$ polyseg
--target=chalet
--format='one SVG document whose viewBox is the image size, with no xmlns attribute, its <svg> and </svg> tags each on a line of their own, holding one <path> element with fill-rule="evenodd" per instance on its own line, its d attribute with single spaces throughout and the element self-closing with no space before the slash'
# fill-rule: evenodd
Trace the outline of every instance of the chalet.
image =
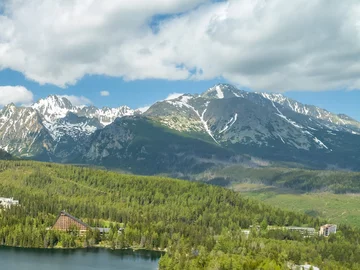
<svg viewBox="0 0 360 270">
<path fill-rule="evenodd" d="M 89 225 L 71 215 L 64 211 L 61 211 L 55 223 L 52 228 L 53 230 L 66 231 L 70 231 L 74 229 L 76 229 L 82 234 L 91 229 L 92 229 Z"/>
<path fill-rule="evenodd" d="M 0 197 L 0 206 L 4 208 L 11 208 L 12 206 L 19 205 L 19 201 L 17 200 L 12 199 L 14 198 L 8 198 Z"/>
<path fill-rule="evenodd" d="M 106 234 L 110 232 L 110 228 L 106 228 L 92 227 L 75 217 L 64 211 L 61 211 L 55 223 L 51 229 L 54 230 L 64 231 L 68 232 L 73 230 L 77 230 L 81 234 L 85 234 L 87 231 L 92 230 L 97 230 L 102 234 Z M 122 232 L 123 228 L 120 228 L 118 232 L 119 234 Z"/>
<path fill-rule="evenodd" d="M 336 233 L 337 229 L 337 225 L 331 224 L 327 224 L 320 227 L 319 235 L 322 236 L 328 237 L 330 234 L 335 233 Z"/>
</svg>

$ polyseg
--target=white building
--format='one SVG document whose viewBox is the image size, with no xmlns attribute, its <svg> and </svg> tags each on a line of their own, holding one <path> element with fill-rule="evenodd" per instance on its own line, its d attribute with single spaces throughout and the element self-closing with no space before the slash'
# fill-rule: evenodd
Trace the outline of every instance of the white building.
<svg viewBox="0 0 360 270">
<path fill-rule="evenodd" d="M 288 230 L 292 231 L 296 231 L 304 235 L 312 236 L 316 234 L 316 232 L 315 228 L 307 227 L 300 227 L 291 226 L 287 227 L 284 227 Z"/>
<path fill-rule="evenodd" d="M 300 265 L 300 269 L 303 270 L 310 270 L 311 269 L 316 270 L 320 270 L 318 267 L 307 264 L 303 265 Z"/>
<path fill-rule="evenodd" d="M 336 233 L 337 227 L 337 225 L 331 224 L 327 224 L 320 227 L 319 235 L 321 236 L 325 236 L 326 237 L 333 233 Z"/>
<path fill-rule="evenodd" d="M 307 263 L 306 263 L 303 265 L 297 265 L 290 262 L 288 262 L 287 265 L 289 269 L 294 270 L 319 270 L 321 269 L 317 267 L 309 264 Z"/>
<path fill-rule="evenodd" d="M 9 208 L 15 205 L 19 205 L 19 201 L 17 200 L 12 199 L 14 198 L 8 198 L 0 197 L 0 206 L 4 208 Z"/>
</svg>

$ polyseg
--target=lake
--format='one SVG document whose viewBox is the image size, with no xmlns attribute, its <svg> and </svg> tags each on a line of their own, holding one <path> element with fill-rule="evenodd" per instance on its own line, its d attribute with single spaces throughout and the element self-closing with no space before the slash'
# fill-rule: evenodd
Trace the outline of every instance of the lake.
<svg viewBox="0 0 360 270">
<path fill-rule="evenodd" d="M 159 252 L 144 251 L 118 250 L 114 251 L 105 249 L 83 249 L 71 250 L 28 249 L 4 247 L 0 247 L 0 269 L 23 270 L 91 270 L 97 269 L 106 270 L 154 270 L 158 268 L 158 263 L 161 253 Z"/>
</svg>

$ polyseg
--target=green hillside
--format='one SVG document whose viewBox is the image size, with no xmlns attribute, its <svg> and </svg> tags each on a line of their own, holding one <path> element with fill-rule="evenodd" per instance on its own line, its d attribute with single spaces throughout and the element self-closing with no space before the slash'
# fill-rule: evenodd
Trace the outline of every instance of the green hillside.
<svg viewBox="0 0 360 270">
<path fill-rule="evenodd" d="M 190 175 L 194 173 L 198 173 L 216 166 L 220 162 L 227 163 L 234 153 L 215 144 L 206 142 L 202 138 L 198 139 L 194 138 L 189 134 L 183 134 L 160 125 L 156 122 L 148 118 L 142 117 L 124 117 L 117 120 L 112 124 L 102 130 L 98 131 L 92 136 L 95 142 L 88 147 L 86 155 L 81 154 L 77 159 L 70 161 L 78 163 L 101 165 L 114 170 L 124 170 L 135 174 L 148 175 L 152 175 L 163 173 L 174 175 Z M 114 142 L 118 142 L 121 146 L 114 146 Z M 107 153 L 98 157 L 96 153 Z"/>
<path fill-rule="evenodd" d="M 282 188 L 291 189 L 300 192 L 310 192 L 325 191 L 339 194 L 344 193 L 356 193 L 360 192 L 360 173 L 358 172 L 337 171 L 327 170 L 313 170 L 293 168 L 264 167 L 260 168 L 245 168 L 241 166 L 230 166 L 214 173 L 213 178 L 219 178 L 220 184 L 222 179 L 227 186 L 230 183 L 252 183 L 263 184 L 269 186 L 274 186 L 278 188 Z"/>
<path fill-rule="evenodd" d="M 267 226 L 285 226 L 289 225 L 319 227 L 324 221 L 299 213 L 288 212 L 248 199 L 233 191 L 220 187 L 165 178 L 123 175 L 117 173 L 78 167 L 26 161 L 0 161 L 0 196 L 13 197 L 20 200 L 21 206 L 0 211 L 0 244 L 4 245 L 42 248 L 51 247 L 65 247 L 104 246 L 114 248 L 139 248 L 167 250 L 166 255 L 160 259 L 160 269 L 284 269 L 289 264 L 301 264 L 309 262 L 323 269 L 360 269 L 360 231 L 347 226 L 340 226 L 339 233 L 328 238 L 313 237 L 305 239 L 301 234 L 278 230 L 268 230 Z M 103 238 L 94 231 L 80 237 L 76 232 L 62 233 L 46 230 L 55 220 L 59 212 L 63 209 L 93 226 L 110 226 L 112 232 Z M 259 230 L 254 229 L 247 238 L 240 229 L 247 229 L 252 225 L 260 225 Z M 125 227 L 124 233 L 118 235 L 117 230 L 121 226 Z"/>
<path fill-rule="evenodd" d="M 267 204 L 284 209 L 305 213 L 317 217 L 327 219 L 329 222 L 337 224 L 350 224 L 359 228 L 360 228 L 360 211 L 359 207 L 360 203 L 360 194 L 335 194 L 327 192 L 307 193 L 292 193 L 290 192 L 286 193 L 283 191 L 270 188 L 258 190 L 251 189 L 247 186 L 245 191 L 243 185 L 237 185 L 236 188 L 241 190 L 243 196 L 260 200 Z"/>
<path fill-rule="evenodd" d="M 324 218 L 332 222 L 339 224 L 350 224 L 360 228 L 360 213 L 359 209 L 360 199 L 360 173 L 356 172 L 314 170 L 294 168 L 274 167 L 252 168 L 245 168 L 241 166 L 231 166 L 212 173 L 206 179 L 204 175 L 198 176 L 209 183 L 226 187 L 236 191 L 241 192 L 244 196 L 260 200 L 270 205 L 284 209 L 306 213 L 316 217 Z"/>
<path fill-rule="evenodd" d="M 12 156 L 8 153 L 5 151 L 1 149 L 0 150 L 0 160 L 8 160 L 12 159 Z"/>
</svg>

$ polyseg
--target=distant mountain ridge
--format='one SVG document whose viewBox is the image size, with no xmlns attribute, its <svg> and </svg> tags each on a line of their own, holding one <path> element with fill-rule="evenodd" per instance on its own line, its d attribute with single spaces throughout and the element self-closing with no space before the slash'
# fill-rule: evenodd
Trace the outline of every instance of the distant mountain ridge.
<svg viewBox="0 0 360 270">
<path fill-rule="evenodd" d="M 288 108 L 298 113 L 314 117 L 328 122 L 332 124 L 339 125 L 343 127 L 349 127 L 348 131 L 352 132 L 352 131 L 356 130 L 356 135 L 359 131 L 360 134 L 360 122 L 344 114 L 335 114 L 328 111 L 324 109 L 311 105 L 305 105 L 292 99 L 285 97 L 284 95 L 278 94 L 261 93 L 264 97 L 272 101 L 280 104 L 287 108 Z"/>
<path fill-rule="evenodd" d="M 230 164 L 242 163 L 257 166 L 250 161 L 258 158 L 269 161 L 286 161 L 302 163 L 308 166 L 328 168 L 360 169 L 360 158 L 358 154 L 360 149 L 360 123 L 344 114 L 337 115 L 317 107 L 303 104 L 279 94 L 246 92 L 227 84 L 217 84 L 201 94 L 195 95 L 185 94 L 176 98 L 156 102 L 145 113 L 123 106 L 116 108 L 97 108 L 93 106 L 73 106 L 66 97 L 52 96 L 42 99 L 28 107 L 18 107 L 13 104 L 4 107 L 0 112 L 0 147 L 15 156 L 57 162 L 95 164 L 148 174 L 163 173 L 183 173 L 200 172 L 215 166 L 226 166 Z M 158 138 L 163 138 L 162 145 Z"/>
</svg>

